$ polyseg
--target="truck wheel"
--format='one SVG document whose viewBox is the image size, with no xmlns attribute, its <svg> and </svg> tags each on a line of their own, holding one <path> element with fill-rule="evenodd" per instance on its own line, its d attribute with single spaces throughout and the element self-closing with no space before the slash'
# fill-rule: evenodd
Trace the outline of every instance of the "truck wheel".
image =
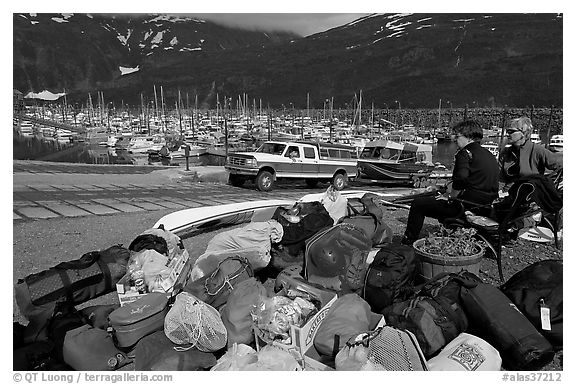
<svg viewBox="0 0 576 384">
<path fill-rule="evenodd" d="M 318 179 L 306 179 L 305 181 L 307 185 L 309 188 L 313 188 L 317 187 L 318 183 Z"/>
<path fill-rule="evenodd" d="M 332 184 L 336 190 L 340 191 L 341 190 L 345 187 L 347 182 L 347 178 L 345 174 L 339 173 L 333 176 Z"/>
<path fill-rule="evenodd" d="M 262 171 L 258 173 L 255 182 L 258 190 L 263 191 L 269 191 L 272 189 L 274 181 L 271 173 L 267 171 Z"/>
<path fill-rule="evenodd" d="M 246 179 L 240 176 L 236 175 L 230 174 L 228 180 L 230 185 L 237 187 L 242 187 L 244 184 L 246 180 Z"/>
</svg>

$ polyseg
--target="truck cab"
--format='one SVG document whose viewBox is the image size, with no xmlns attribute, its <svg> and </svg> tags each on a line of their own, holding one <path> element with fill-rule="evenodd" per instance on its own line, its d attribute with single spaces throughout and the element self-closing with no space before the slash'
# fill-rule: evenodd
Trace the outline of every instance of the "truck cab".
<svg viewBox="0 0 576 384">
<path fill-rule="evenodd" d="M 343 190 L 348 180 L 356 177 L 357 169 L 356 151 L 354 147 L 336 144 L 299 141 L 292 142 L 266 141 L 255 152 L 242 152 L 230 154 L 227 158 L 225 167 L 229 174 L 229 183 L 235 186 L 242 186 L 246 180 L 252 180 L 260 191 L 271 191 L 275 181 L 281 179 L 304 179 L 309 187 L 314 187 L 320 181 L 331 181 L 337 190 Z"/>
</svg>

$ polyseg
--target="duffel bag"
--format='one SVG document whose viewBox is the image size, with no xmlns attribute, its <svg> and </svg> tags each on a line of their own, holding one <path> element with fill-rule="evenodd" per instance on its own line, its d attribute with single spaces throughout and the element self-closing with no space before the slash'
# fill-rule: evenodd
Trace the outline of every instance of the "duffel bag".
<svg viewBox="0 0 576 384">
<path fill-rule="evenodd" d="M 87 325 L 85 325 L 67 332 L 63 344 L 63 358 L 64 362 L 77 371 L 110 371 L 118 369 L 132 361 L 125 353 L 117 349 L 110 334 L 105 330 Z"/>
<path fill-rule="evenodd" d="M 316 234 L 306 242 L 304 262 L 304 277 L 309 281 L 335 291 L 352 292 L 360 292 L 363 285 L 366 272 L 368 265 L 366 261 L 371 247 L 371 242 L 364 231 L 353 225 L 341 223 L 335 225 Z"/>
<path fill-rule="evenodd" d="M 470 323 L 468 332 L 485 340 L 499 351 L 503 361 L 503 367 L 508 370 L 539 370 L 553 360 L 554 354 L 553 346 L 544 337 L 520 311 L 504 293 L 496 287 L 485 283 L 479 283 L 475 286 L 463 286 L 461 292 L 462 302 Z"/>
<path fill-rule="evenodd" d="M 456 273 L 443 273 L 438 275 L 417 290 L 414 297 L 409 300 L 386 307 L 382 312 L 388 324 L 411 331 L 417 338 L 426 357 L 429 358 L 433 356 L 461 333 L 468 329 L 468 319 L 460 297 L 462 286 L 469 285 L 474 285 L 481 280 L 475 275 L 467 271 Z"/>
<path fill-rule="evenodd" d="M 532 264 L 515 274 L 500 287 L 502 291 L 544 336 L 556 347 L 563 347 L 563 265 L 561 260 L 543 260 Z"/>
<path fill-rule="evenodd" d="M 47 270 L 27 276 L 23 279 L 19 279 L 15 287 L 15 298 L 21 314 L 30 321 L 27 328 L 26 341 L 37 340 L 40 333 L 46 322 L 53 314 L 57 302 L 65 301 L 69 304 L 74 305 L 80 304 L 97 297 L 115 291 L 117 282 L 125 275 L 128 261 L 130 257 L 130 251 L 120 245 L 115 245 L 104 250 L 88 252 L 76 260 L 63 262 Z"/>
<path fill-rule="evenodd" d="M 207 370 L 216 364 L 217 360 L 213 353 L 204 352 L 194 348 L 186 350 L 175 350 L 179 347 L 168 339 L 163 330 L 159 330 L 145 337 L 139 341 L 134 350 L 134 371 L 198 371 Z"/>
<path fill-rule="evenodd" d="M 411 246 L 399 245 L 396 244 L 383 246 L 376 254 L 367 271 L 362 291 L 362 298 L 366 300 L 370 306 L 373 312 L 379 313 L 385 308 L 396 302 L 401 302 L 406 300 L 413 296 L 415 288 L 414 286 L 416 262 L 414 250 Z"/>
<path fill-rule="evenodd" d="M 109 325 L 108 330 L 113 336 L 115 345 L 122 350 L 129 350 L 133 348 L 139 340 L 145 336 L 163 328 L 164 324 L 164 320 L 168 311 L 168 298 L 165 293 L 155 292 L 151 292 L 142 297 L 119 308 L 111 312 L 108 317 Z"/>
</svg>

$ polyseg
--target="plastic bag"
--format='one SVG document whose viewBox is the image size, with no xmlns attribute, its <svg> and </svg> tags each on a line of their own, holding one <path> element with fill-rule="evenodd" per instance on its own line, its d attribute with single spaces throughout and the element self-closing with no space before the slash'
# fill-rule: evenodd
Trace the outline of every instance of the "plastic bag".
<svg viewBox="0 0 576 384">
<path fill-rule="evenodd" d="M 227 351 L 210 370 L 213 371 L 239 371 L 244 370 L 245 367 L 258 361 L 258 354 L 254 349 L 247 345 L 234 343 Z"/>
<path fill-rule="evenodd" d="M 264 340 L 268 342 L 275 340 L 287 344 L 291 344 L 290 331 L 290 326 L 293 325 L 300 327 L 304 324 L 309 316 L 315 312 L 316 308 L 313 304 L 301 298 L 293 300 L 284 296 L 274 296 L 270 298 L 264 297 L 260 302 L 256 308 L 253 315 L 253 319 L 257 328 L 262 332 Z M 315 309 L 310 311 L 310 305 Z"/>
<path fill-rule="evenodd" d="M 324 195 L 320 201 L 333 219 L 335 223 L 341 218 L 347 215 L 347 198 L 341 195 L 342 194 L 331 185 L 327 189 Z"/>
</svg>

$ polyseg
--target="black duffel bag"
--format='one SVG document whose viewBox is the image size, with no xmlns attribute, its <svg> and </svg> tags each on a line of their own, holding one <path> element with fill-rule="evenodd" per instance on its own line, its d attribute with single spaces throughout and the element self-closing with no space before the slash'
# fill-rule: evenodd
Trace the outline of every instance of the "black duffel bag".
<svg viewBox="0 0 576 384">
<path fill-rule="evenodd" d="M 79 259 L 60 263 L 53 267 L 18 280 L 15 286 L 15 298 L 21 314 L 29 320 L 25 335 L 27 341 L 36 340 L 49 318 L 53 315 L 56 303 L 63 302 L 72 305 L 76 305 L 116 290 L 116 284 L 126 273 L 127 264 L 131 254 L 129 250 L 119 245 L 115 245 L 104 250 L 85 253 Z"/>
<path fill-rule="evenodd" d="M 503 292 L 530 321 L 552 345 L 559 348 L 563 346 L 563 263 L 559 260 L 543 260 L 532 264 L 515 274 L 500 287 Z M 549 318 L 549 322 L 544 319 Z"/>
</svg>

